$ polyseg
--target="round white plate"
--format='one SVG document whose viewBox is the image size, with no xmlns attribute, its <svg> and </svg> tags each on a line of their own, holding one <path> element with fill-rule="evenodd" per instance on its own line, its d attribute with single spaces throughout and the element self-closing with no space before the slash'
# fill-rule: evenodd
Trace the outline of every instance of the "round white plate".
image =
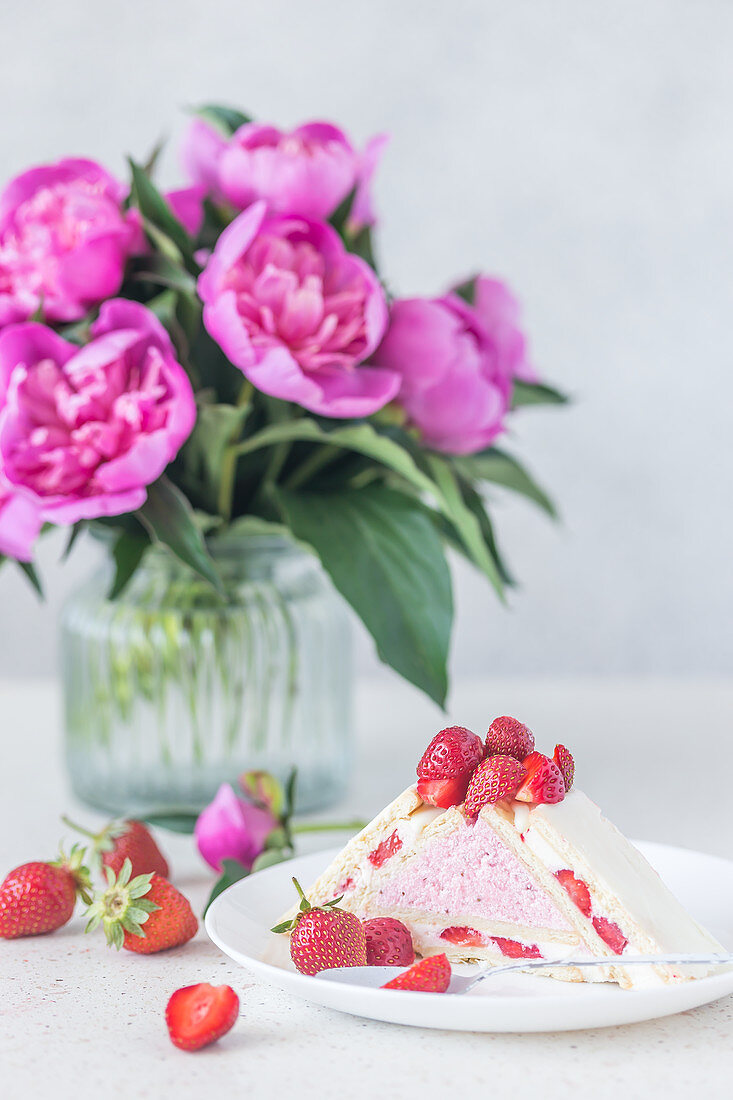
<svg viewBox="0 0 733 1100">
<path fill-rule="evenodd" d="M 338 848 L 293 859 L 255 874 L 229 887 L 209 908 L 205 922 L 206 932 L 219 948 L 258 977 L 313 1002 L 359 1016 L 422 1027 L 489 1032 L 533 1032 L 580 1029 L 638 1022 L 676 1013 L 711 1002 L 733 991 L 733 971 L 652 990 L 625 991 L 611 984 L 566 983 L 530 974 L 509 975 L 481 982 L 472 992 L 459 996 L 370 989 L 302 975 L 291 965 L 287 939 L 268 930 L 294 902 L 293 875 L 305 886 L 313 882 L 338 852 Z M 690 912 L 727 946 L 733 948 L 733 862 L 709 855 L 658 844 L 638 842 L 638 846 Z M 470 972 L 471 967 L 460 967 L 461 972 Z"/>
</svg>

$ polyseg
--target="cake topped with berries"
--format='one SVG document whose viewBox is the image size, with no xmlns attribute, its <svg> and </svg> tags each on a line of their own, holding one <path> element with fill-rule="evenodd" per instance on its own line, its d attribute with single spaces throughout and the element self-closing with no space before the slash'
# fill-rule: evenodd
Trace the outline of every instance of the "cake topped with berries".
<svg viewBox="0 0 733 1100">
<path fill-rule="evenodd" d="M 608 957 L 608 967 L 581 969 L 560 965 L 543 973 L 567 981 L 610 981 L 626 987 L 682 981 L 708 973 L 706 967 L 623 967 L 624 955 L 724 951 L 723 947 L 689 915 L 638 850 L 607 820 L 591 800 L 574 787 L 574 761 L 569 749 L 557 744 L 551 757 L 535 750 L 533 733 L 517 719 L 504 716 L 492 722 L 485 741 L 464 727 L 453 726 L 437 733 L 417 765 L 417 783 L 407 788 L 344 848 L 308 893 L 314 905 L 342 896 L 338 905 L 363 919 L 394 918 L 409 929 L 415 951 L 422 956 L 445 954 L 451 962 L 477 961 L 491 965 L 514 959 Z"/>
</svg>

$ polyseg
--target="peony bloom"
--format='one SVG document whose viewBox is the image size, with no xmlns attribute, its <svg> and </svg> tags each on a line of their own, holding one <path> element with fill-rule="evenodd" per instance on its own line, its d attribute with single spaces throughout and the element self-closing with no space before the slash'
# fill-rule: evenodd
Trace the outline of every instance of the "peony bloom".
<svg viewBox="0 0 733 1100">
<path fill-rule="evenodd" d="M 0 325 L 29 319 L 41 305 L 45 316 L 51 321 L 74 321 L 84 316 L 90 308 L 119 291 L 128 255 L 142 244 L 136 214 L 122 210 L 125 188 L 96 163 L 81 159 L 66 159 L 55 164 L 33 168 L 12 180 L 0 196 Z"/>
<path fill-rule="evenodd" d="M 269 810 L 246 801 L 238 796 L 230 785 L 225 783 L 221 785 L 212 803 L 201 812 L 195 825 L 194 834 L 199 851 L 208 864 L 217 871 L 221 871 L 223 859 L 235 859 L 249 869 L 264 849 L 267 838 L 280 823 Z"/>
<path fill-rule="evenodd" d="M 80 519 L 120 514 L 140 508 L 146 498 L 146 486 L 158 478 L 191 432 L 196 414 L 193 390 L 165 329 L 151 312 L 139 304 L 117 298 L 103 305 L 98 319 L 91 327 L 92 341 L 80 349 L 43 325 L 32 323 L 12 325 L 0 332 L 0 466 L 7 481 L 42 511 L 45 521 L 69 525 Z"/>
<path fill-rule="evenodd" d="M 32 559 L 33 544 L 42 526 L 41 514 L 34 504 L 0 480 L 0 555 L 5 555 L 26 562 Z"/>
<path fill-rule="evenodd" d="M 266 205 L 260 201 L 243 213 L 223 232 L 198 283 L 205 326 L 230 359 L 258 389 L 273 396 L 297 403 L 323 416 L 348 418 L 368 416 L 393 399 L 401 381 L 396 372 L 362 364 L 378 345 L 388 320 L 384 293 L 373 270 L 358 257 L 347 252 L 335 231 L 323 223 L 284 217 L 266 218 Z"/>
<path fill-rule="evenodd" d="M 371 140 L 363 154 L 358 153 L 342 130 L 327 122 L 309 122 L 287 133 L 271 125 L 248 123 L 240 127 L 228 141 L 202 120 L 198 119 L 191 124 L 184 140 L 182 156 L 185 171 L 194 183 L 205 185 L 215 197 L 227 201 L 240 211 L 260 199 L 266 201 L 270 213 L 295 215 L 325 221 L 356 187 L 359 209 L 354 213 L 357 224 L 371 224 L 373 218 L 368 191 L 385 140 L 382 136 Z"/>
<path fill-rule="evenodd" d="M 411 425 L 418 429 L 425 443 L 436 450 L 456 454 L 471 453 L 487 447 L 502 430 L 512 384 L 500 365 L 496 349 L 474 310 L 454 293 L 435 299 L 401 299 L 392 304 L 388 331 L 373 360 L 377 363 L 401 374 L 402 384 L 397 400 L 404 410 Z"/>
<path fill-rule="evenodd" d="M 520 308 L 519 303 L 507 286 L 499 280 L 485 276 L 477 276 L 473 283 L 473 308 L 488 337 L 494 345 L 499 369 L 510 379 L 516 378 L 525 382 L 533 383 L 539 381 L 537 373 L 529 358 L 526 338 L 520 327 Z"/>
<path fill-rule="evenodd" d="M 208 190 L 202 185 L 198 185 L 166 192 L 165 197 L 173 212 L 190 236 L 195 237 L 199 234 L 204 220 L 204 212 L 203 203 Z"/>
</svg>

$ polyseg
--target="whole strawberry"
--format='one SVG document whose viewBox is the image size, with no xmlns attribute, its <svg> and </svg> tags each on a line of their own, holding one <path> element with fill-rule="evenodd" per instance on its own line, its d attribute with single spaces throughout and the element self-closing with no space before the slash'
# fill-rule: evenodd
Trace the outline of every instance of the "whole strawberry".
<svg viewBox="0 0 733 1100">
<path fill-rule="evenodd" d="M 8 874 L 0 886 L 0 938 L 13 938 L 49 933 L 65 925 L 73 915 L 77 894 L 88 904 L 90 883 L 88 871 L 83 865 L 84 850 L 74 845 L 68 858 L 61 854 L 55 862 L 31 862 L 17 867 Z"/>
<path fill-rule="evenodd" d="M 169 866 L 147 826 L 138 820 L 112 821 L 98 833 L 94 833 L 63 817 L 64 823 L 89 838 L 93 854 L 106 867 L 110 867 L 118 875 L 126 858 L 132 864 L 132 877 L 153 873 L 167 879 L 171 876 Z"/>
<path fill-rule="evenodd" d="M 118 876 L 109 868 L 104 869 L 108 882 L 107 889 L 97 894 L 87 912 L 88 920 L 86 931 L 92 932 L 102 923 L 108 944 L 138 953 L 149 954 L 179 946 L 189 941 L 197 932 L 198 922 L 187 899 L 163 877 L 155 873 L 142 875 L 131 879 L 131 862 L 126 858 Z"/>
<path fill-rule="evenodd" d="M 399 919 L 388 917 L 378 917 L 364 921 L 363 926 L 366 937 L 367 965 L 385 965 L 408 966 L 414 962 L 415 955 L 411 936 L 407 927 Z"/>
<path fill-rule="evenodd" d="M 382 986 L 383 989 L 424 992 L 445 993 L 449 987 L 451 976 L 451 968 L 445 953 L 425 958 Z"/>
<path fill-rule="evenodd" d="M 464 727 L 454 726 L 443 729 L 432 739 L 417 766 L 417 791 L 424 802 L 444 809 L 462 802 L 472 773 L 483 757 L 483 744 L 476 735 Z"/>
<path fill-rule="evenodd" d="M 476 815 L 484 805 L 495 803 L 503 799 L 511 798 L 526 776 L 526 768 L 512 756 L 504 755 L 496 755 L 487 758 L 477 767 L 470 780 L 465 799 L 465 810 L 468 815 Z"/>
<path fill-rule="evenodd" d="M 533 751 L 535 742 L 533 733 L 527 726 L 510 716 L 499 716 L 491 723 L 486 737 L 485 756 L 504 755 L 511 756 L 521 761 Z"/>
<path fill-rule="evenodd" d="M 367 965 L 366 935 L 361 921 L 352 913 L 336 908 L 339 898 L 321 907 L 312 907 L 305 896 L 297 880 L 293 878 L 293 882 L 300 897 L 299 911 L 293 919 L 276 926 L 271 930 L 276 933 L 290 932 L 290 955 L 295 966 L 302 974 L 313 975 L 322 970 L 338 967 Z"/>
</svg>

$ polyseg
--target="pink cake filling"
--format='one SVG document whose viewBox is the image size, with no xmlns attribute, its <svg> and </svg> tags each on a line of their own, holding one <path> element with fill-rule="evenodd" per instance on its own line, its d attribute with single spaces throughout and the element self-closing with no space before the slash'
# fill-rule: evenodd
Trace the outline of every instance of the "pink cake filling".
<svg viewBox="0 0 733 1100">
<path fill-rule="evenodd" d="M 494 831 L 479 819 L 475 825 L 463 825 L 448 836 L 432 839 L 422 851 L 384 884 L 377 897 L 378 906 L 388 909 L 414 909 L 443 914 L 447 916 L 474 915 L 489 921 L 504 921 L 563 931 L 571 927 L 550 897 L 535 883 L 519 861 Z"/>
</svg>

